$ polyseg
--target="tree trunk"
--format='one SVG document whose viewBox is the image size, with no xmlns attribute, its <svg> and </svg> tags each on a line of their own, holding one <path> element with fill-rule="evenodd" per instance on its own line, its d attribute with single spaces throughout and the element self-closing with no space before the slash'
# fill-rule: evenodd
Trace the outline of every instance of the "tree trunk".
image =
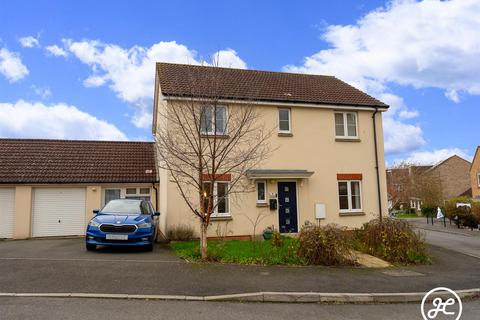
<svg viewBox="0 0 480 320">
<path fill-rule="evenodd" d="M 202 220 L 201 224 L 200 241 L 201 256 L 202 260 L 206 260 L 207 258 L 207 225 Z"/>
</svg>

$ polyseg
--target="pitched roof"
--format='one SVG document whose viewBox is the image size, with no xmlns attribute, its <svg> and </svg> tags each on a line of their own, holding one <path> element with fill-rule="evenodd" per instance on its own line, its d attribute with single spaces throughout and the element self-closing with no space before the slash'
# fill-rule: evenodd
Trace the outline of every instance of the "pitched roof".
<svg viewBox="0 0 480 320">
<path fill-rule="evenodd" d="M 37 183 L 116 183 L 143 182 L 148 183 L 157 181 L 153 142 L 127 142 L 55 140 L 17 139 L 0 139 L 0 183 L 16 184 Z"/>
<path fill-rule="evenodd" d="M 209 97 L 213 95 L 220 99 L 293 103 L 321 104 L 389 108 L 387 105 L 346 83 L 332 76 L 250 70 L 192 65 L 161 63 L 157 63 L 157 74 L 161 92 L 166 97 Z"/>
</svg>

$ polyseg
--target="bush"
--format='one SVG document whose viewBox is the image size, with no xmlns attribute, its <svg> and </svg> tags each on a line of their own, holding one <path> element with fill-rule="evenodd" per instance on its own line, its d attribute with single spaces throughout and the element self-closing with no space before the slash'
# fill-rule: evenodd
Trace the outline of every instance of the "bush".
<svg viewBox="0 0 480 320">
<path fill-rule="evenodd" d="M 467 207 L 458 207 L 460 208 L 456 208 L 454 217 L 453 218 L 458 226 L 461 226 L 473 229 L 478 227 L 479 221 L 477 215 L 473 213 L 473 210 Z"/>
<path fill-rule="evenodd" d="M 186 241 L 194 239 L 195 233 L 192 227 L 187 225 L 178 225 L 171 228 L 167 231 L 167 238 L 171 241 Z"/>
<path fill-rule="evenodd" d="M 355 260 L 351 251 L 351 245 L 350 240 L 345 230 L 334 224 L 330 224 L 323 227 L 318 226 L 306 227 L 302 228 L 298 238 L 299 244 L 298 253 L 299 257 L 303 258 L 308 264 L 321 265 L 355 265 Z"/>
<path fill-rule="evenodd" d="M 356 243 L 359 249 L 372 255 L 376 256 L 393 263 L 412 264 L 429 262 L 429 258 L 426 252 L 424 241 L 420 235 L 414 232 L 411 226 L 405 221 L 385 218 L 380 224 L 379 218 L 364 224 L 361 229 L 355 230 L 355 237 Z"/>
<path fill-rule="evenodd" d="M 422 206 L 421 211 L 423 216 L 429 217 L 436 216 L 437 211 L 437 207 L 429 206 Z"/>
</svg>

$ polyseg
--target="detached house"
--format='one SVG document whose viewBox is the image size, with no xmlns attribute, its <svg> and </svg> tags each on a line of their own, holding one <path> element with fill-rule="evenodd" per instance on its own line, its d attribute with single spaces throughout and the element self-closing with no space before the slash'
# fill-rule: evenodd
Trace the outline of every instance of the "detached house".
<svg viewBox="0 0 480 320">
<path fill-rule="evenodd" d="M 153 135 L 170 124 L 162 115 L 162 110 L 190 99 L 201 98 L 204 93 L 211 92 L 213 85 L 220 105 L 214 114 L 208 113 L 217 123 L 222 123 L 229 111 L 253 103 L 261 110 L 262 120 L 266 127 L 275 128 L 275 132 L 269 139 L 276 150 L 262 165 L 249 171 L 244 178 L 252 185 L 252 192 L 235 195 L 223 199 L 212 216 L 209 236 L 218 236 L 218 229 L 223 230 L 223 235 L 240 237 L 252 235 L 252 223 L 258 215 L 262 215 L 261 223 L 257 227 L 257 232 L 270 225 L 283 233 L 297 233 L 303 225 L 310 223 L 334 223 L 351 228 L 357 227 L 381 214 L 387 214 L 387 197 L 384 161 L 384 146 L 382 122 L 382 113 L 388 109 L 387 105 L 332 76 L 311 75 L 174 64 L 158 63 L 156 73 L 153 124 Z M 179 225 L 190 225 L 198 231 L 199 222 L 186 205 L 167 170 L 159 169 L 161 225 L 163 233 Z M 228 189 L 229 183 L 234 177 L 227 176 L 214 183 L 215 196 L 220 197 Z M 224 131 L 216 129 L 213 133 L 223 139 L 229 138 Z M 214 78 L 222 78 L 221 83 L 209 82 Z M 196 87 L 194 93 L 190 88 L 192 80 Z M 212 134 L 209 126 L 204 134 Z"/>
</svg>

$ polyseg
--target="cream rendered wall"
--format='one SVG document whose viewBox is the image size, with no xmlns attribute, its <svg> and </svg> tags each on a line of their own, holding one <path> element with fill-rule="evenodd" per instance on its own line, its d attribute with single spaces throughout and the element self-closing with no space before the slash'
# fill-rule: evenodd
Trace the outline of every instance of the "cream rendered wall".
<svg viewBox="0 0 480 320">
<path fill-rule="evenodd" d="M 102 193 L 103 191 L 101 186 L 97 185 L 93 186 L 87 186 L 86 189 L 86 195 L 85 218 L 86 224 L 93 216 L 93 210 L 101 208 Z"/>
<path fill-rule="evenodd" d="M 327 218 L 322 224 L 334 222 L 352 229 L 379 215 L 373 136 L 372 117 L 373 111 L 358 111 L 358 128 L 360 141 L 353 142 L 335 141 L 334 109 L 295 107 L 291 110 L 292 132 L 294 137 L 281 137 L 274 135 L 271 139 L 271 144 L 279 149 L 260 167 L 264 169 L 305 169 L 316 172 L 308 179 L 298 180 L 297 185 L 298 207 L 298 223 L 299 229 L 306 220 L 314 222 L 314 206 L 317 201 L 326 204 Z M 252 220 L 263 211 L 266 216 L 256 230 L 259 234 L 267 225 L 274 225 L 278 229 L 278 213 L 267 208 L 256 206 L 255 191 L 230 200 L 232 220 L 221 222 L 213 222 L 209 230 L 209 236 L 216 236 L 219 226 L 230 231 L 227 235 L 252 235 L 252 226 L 247 216 Z M 359 173 L 363 174 L 362 189 L 362 203 L 364 216 L 340 216 L 336 173 Z M 185 205 L 174 184 L 166 179 L 165 174 L 161 176 L 160 183 L 165 193 L 162 198 L 162 207 L 166 207 L 166 229 L 179 224 L 191 224 L 197 231 L 199 227 L 198 220 Z M 387 213 L 387 200 L 382 121 L 380 112 L 376 117 L 382 205 L 383 214 Z M 275 126 L 278 118 L 278 107 L 262 105 L 261 110 L 265 123 L 271 127 Z M 277 192 L 277 183 L 269 180 L 267 193 Z"/>
</svg>

